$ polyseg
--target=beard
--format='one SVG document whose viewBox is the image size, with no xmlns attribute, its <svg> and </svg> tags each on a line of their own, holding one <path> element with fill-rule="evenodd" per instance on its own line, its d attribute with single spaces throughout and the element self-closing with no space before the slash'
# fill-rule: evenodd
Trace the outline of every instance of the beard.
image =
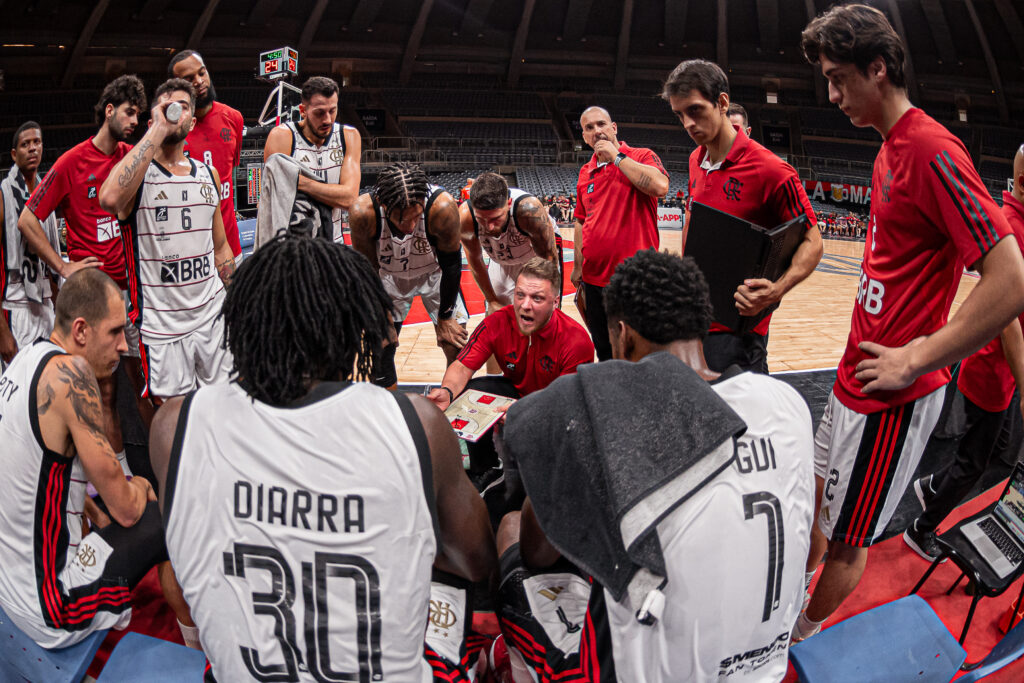
<svg viewBox="0 0 1024 683">
<path fill-rule="evenodd" d="M 176 145 L 186 139 L 189 131 L 186 126 L 180 126 L 175 132 L 168 135 L 163 142 L 164 145 Z"/>
<path fill-rule="evenodd" d="M 216 99 L 216 92 L 212 80 L 207 89 L 206 95 L 202 97 L 197 96 L 196 101 L 196 109 L 200 110 L 212 104 Z"/>
<path fill-rule="evenodd" d="M 109 118 L 108 125 L 108 129 L 113 139 L 117 142 L 127 142 L 129 135 L 116 117 Z"/>
</svg>

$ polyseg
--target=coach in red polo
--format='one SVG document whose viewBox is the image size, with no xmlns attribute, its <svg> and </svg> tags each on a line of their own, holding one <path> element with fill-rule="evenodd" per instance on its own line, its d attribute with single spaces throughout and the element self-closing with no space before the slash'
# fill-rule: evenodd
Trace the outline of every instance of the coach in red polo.
<svg viewBox="0 0 1024 683">
<path fill-rule="evenodd" d="M 690 199 L 770 229 L 804 213 L 808 219 L 806 236 L 795 253 L 790 267 L 778 280 L 748 279 L 737 290 L 733 297 L 741 314 L 753 316 L 780 300 L 794 286 L 808 277 L 821 259 L 823 246 L 815 215 L 796 171 L 778 156 L 750 138 L 729 120 L 729 85 L 726 75 L 718 65 L 704 60 L 689 60 L 677 65 L 666 81 L 662 94 L 697 146 L 689 160 Z M 703 345 L 708 367 L 720 373 L 733 364 L 745 370 L 767 374 L 767 342 L 770 314 L 749 333 L 742 335 L 714 322 Z"/>
<path fill-rule="evenodd" d="M 580 119 L 584 141 L 595 151 L 592 157 L 581 169 L 577 185 L 577 202 L 575 210 L 574 263 L 570 281 L 579 289 L 582 281 L 586 306 L 585 318 L 600 361 L 612 358 L 603 303 L 603 291 L 617 265 L 640 250 L 659 247 L 657 216 L 658 198 L 667 194 L 670 179 L 658 157 L 651 149 L 630 147 L 617 139 L 617 127 L 606 110 L 599 107 L 590 107 L 583 112 Z"/>
</svg>

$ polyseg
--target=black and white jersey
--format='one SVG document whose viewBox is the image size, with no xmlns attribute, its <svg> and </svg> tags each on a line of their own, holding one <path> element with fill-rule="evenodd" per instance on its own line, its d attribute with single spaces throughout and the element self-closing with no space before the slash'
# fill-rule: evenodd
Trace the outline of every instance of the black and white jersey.
<svg viewBox="0 0 1024 683">
<path fill-rule="evenodd" d="M 427 231 L 427 220 L 433 203 L 439 195 L 445 191 L 442 187 L 430 185 L 428 195 L 423 212 L 411 234 L 406 235 L 392 229 L 388 224 L 385 209 L 374 198 L 373 203 L 377 217 L 376 235 L 379 273 L 401 281 L 420 280 L 441 269 L 437 260 L 434 241 Z"/>
<path fill-rule="evenodd" d="M 127 270 L 132 306 L 131 319 L 139 328 L 144 343 L 155 344 L 176 340 L 200 328 L 220 313 L 224 295 L 224 287 L 216 269 L 213 236 L 214 215 L 219 211 L 220 195 L 209 166 L 188 158 L 191 169 L 187 176 L 174 175 L 155 161 L 151 163 L 137 192 L 134 208 L 122 230 L 127 256 Z"/>
<path fill-rule="evenodd" d="M 800 611 L 804 589 L 803 581 L 814 506 L 813 444 L 810 410 L 797 392 L 784 382 L 754 373 L 727 374 L 712 387 L 749 427 L 738 441 L 735 457 L 727 468 L 663 519 L 657 528 L 667 567 L 666 605 L 663 617 L 650 627 L 636 622 L 637 606 L 629 605 L 628 595 L 620 604 L 605 592 L 615 665 L 620 680 L 656 683 L 675 681 L 780 681 L 785 676 L 790 633 Z"/>
<path fill-rule="evenodd" d="M 79 457 L 68 458 L 45 447 L 39 427 L 37 383 L 49 360 L 66 352 L 50 341 L 39 341 L 20 350 L 0 379 L 0 501 L 0 605 L 13 622 L 43 648 L 63 647 L 79 641 L 94 630 L 128 623 L 131 604 L 127 584 L 115 585 L 100 581 L 96 570 L 98 564 L 94 548 L 79 557 L 86 482 Z"/>
<path fill-rule="evenodd" d="M 530 259 L 537 255 L 528 234 L 519 227 L 516 217 L 516 213 L 522 199 L 535 196 L 523 190 L 516 188 L 509 188 L 511 203 L 508 226 L 498 237 L 492 237 L 480 231 L 475 216 L 473 218 L 474 231 L 483 249 L 491 259 L 505 266 L 524 264 Z M 552 220 L 552 228 L 556 227 Z"/>
<path fill-rule="evenodd" d="M 164 493 L 167 550 L 199 631 L 203 646 L 218 681 L 273 680 L 431 681 L 430 668 L 422 657 L 429 606 L 431 570 L 436 551 L 432 485 L 424 474 L 431 467 L 425 434 L 409 400 L 367 383 L 321 383 L 305 398 L 286 407 L 273 407 L 251 398 L 237 382 L 200 388 L 183 402 Z"/>
<path fill-rule="evenodd" d="M 330 134 L 321 146 L 316 145 L 308 140 L 297 122 L 289 122 L 285 124 L 292 134 L 292 148 L 290 156 L 301 162 L 324 183 L 337 184 L 341 182 L 341 171 L 346 151 L 344 135 L 344 130 L 355 130 L 350 126 L 334 123 Z M 340 240 L 342 235 L 342 226 L 343 210 L 335 207 L 332 211 L 332 221 L 334 225 L 333 239 Z"/>
</svg>

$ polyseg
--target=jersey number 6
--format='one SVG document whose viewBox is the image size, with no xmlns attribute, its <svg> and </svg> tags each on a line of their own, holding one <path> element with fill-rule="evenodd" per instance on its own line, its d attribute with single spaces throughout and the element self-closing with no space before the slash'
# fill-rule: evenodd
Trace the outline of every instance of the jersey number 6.
<svg viewBox="0 0 1024 683">
<path fill-rule="evenodd" d="M 379 577 L 374 567 L 362 556 L 339 553 L 316 552 L 312 563 L 301 562 L 305 625 L 305 664 L 314 679 L 321 682 L 358 681 L 362 683 L 383 680 L 381 660 L 380 605 Z M 261 570 L 270 573 L 270 592 L 252 592 L 255 615 L 271 615 L 275 621 L 274 634 L 280 645 L 284 661 L 280 664 L 263 664 L 258 651 L 250 647 L 240 647 L 242 659 L 253 678 L 259 681 L 299 681 L 299 665 L 303 658 L 297 645 L 295 617 L 292 609 L 295 599 L 295 585 L 293 572 L 278 549 L 274 547 L 236 543 L 233 553 L 224 553 L 225 575 L 245 579 L 247 570 Z M 358 660 L 359 672 L 340 672 L 331 667 L 328 603 L 328 582 L 329 578 L 345 578 L 354 582 Z"/>
</svg>

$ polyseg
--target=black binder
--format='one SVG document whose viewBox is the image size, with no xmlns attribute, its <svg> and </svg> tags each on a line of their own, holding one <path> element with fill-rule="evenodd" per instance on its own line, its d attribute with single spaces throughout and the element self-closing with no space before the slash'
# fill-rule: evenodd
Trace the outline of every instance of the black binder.
<svg viewBox="0 0 1024 683">
<path fill-rule="evenodd" d="M 693 258 L 704 274 L 709 286 L 715 321 L 739 333 L 749 332 L 762 320 L 777 308 L 778 304 L 772 305 L 754 316 L 742 316 L 736 308 L 734 294 L 745 279 L 763 278 L 775 281 L 789 268 L 794 254 L 805 236 L 807 219 L 805 213 L 769 230 L 756 224 L 694 201 L 691 207 L 685 246 L 685 255 Z"/>
</svg>

